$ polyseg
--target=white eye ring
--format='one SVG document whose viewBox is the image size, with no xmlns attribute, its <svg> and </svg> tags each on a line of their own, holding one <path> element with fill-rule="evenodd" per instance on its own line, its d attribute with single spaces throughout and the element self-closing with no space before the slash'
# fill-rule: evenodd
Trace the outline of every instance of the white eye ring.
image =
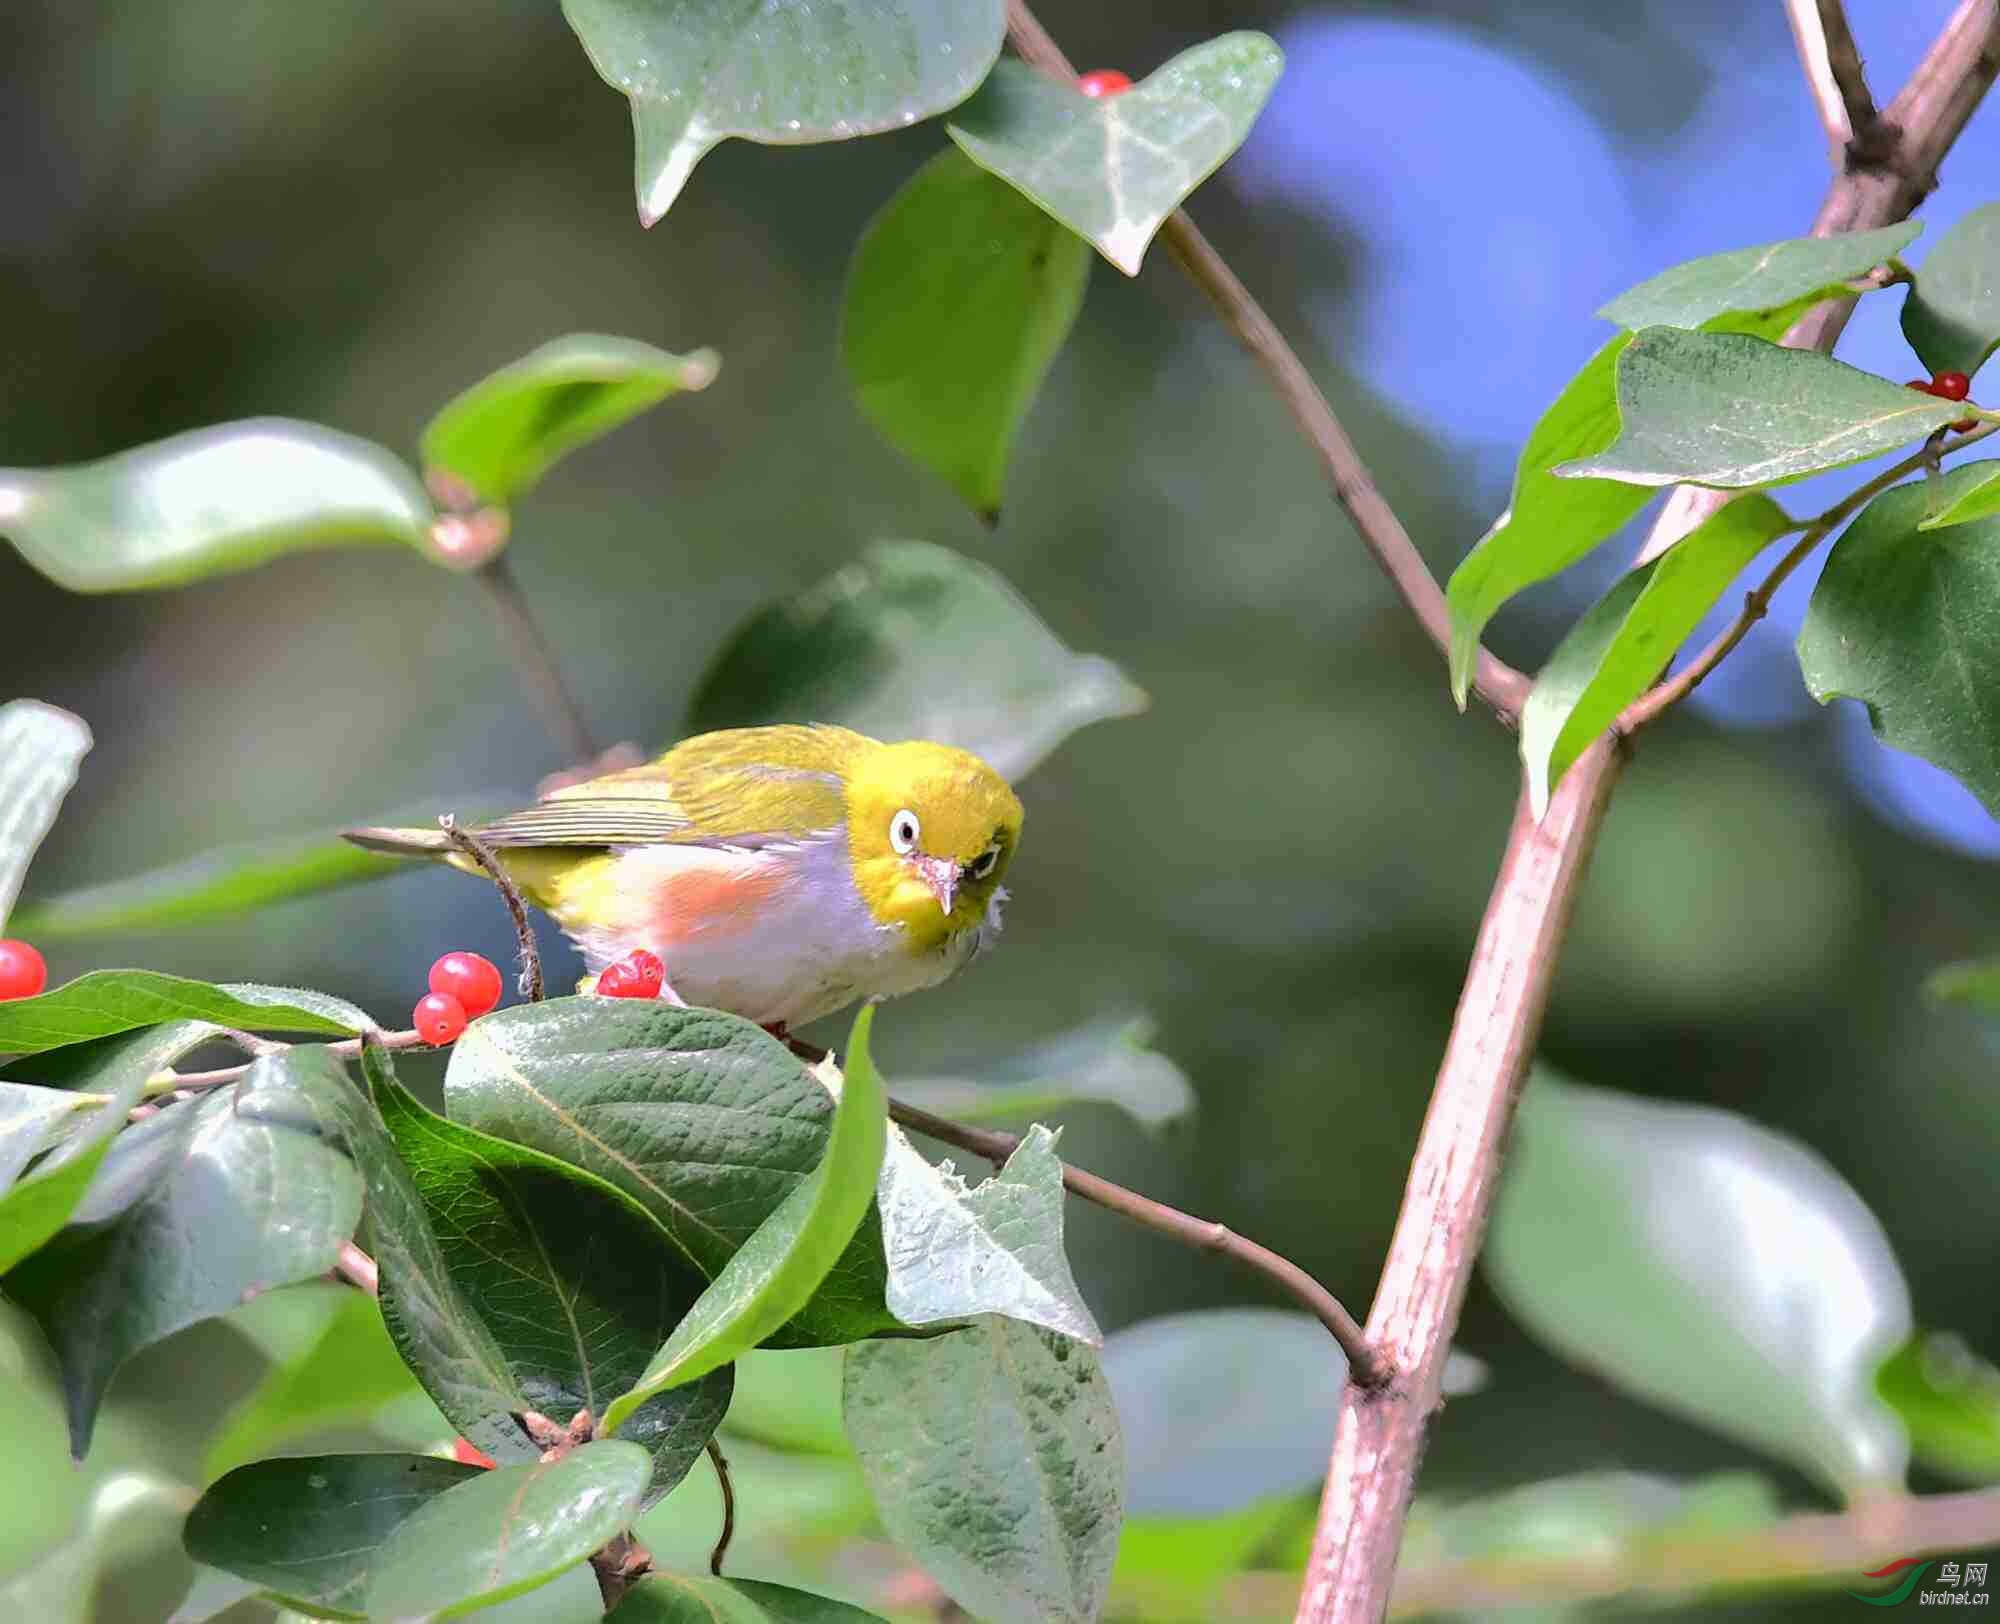
<svg viewBox="0 0 2000 1624">
<path fill-rule="evenodd" d="M 920 822 L 912 810 L 904 809 L 895 814 L 890 823 L 890 841 L 895 852 L 901 855 L 909 855 L 916 851 L 920 835 Z"/>
<path fill-rule="evenodd" d="M 999 842 L 995 842 L 967 867 L 966 871 L 969 878 L 976 880 L 983 879 L 992 873 L 998 861 L 1000 854 Z"/>
</svg>

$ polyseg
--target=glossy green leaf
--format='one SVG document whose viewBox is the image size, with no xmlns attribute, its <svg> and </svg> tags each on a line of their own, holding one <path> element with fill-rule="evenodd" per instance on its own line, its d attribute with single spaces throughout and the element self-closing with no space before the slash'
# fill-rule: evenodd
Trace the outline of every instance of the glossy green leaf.
<svg viewBox="0 0 2000 1624">
<path fill-rule="evenodd" d="M 404 1160 L 460 1297 L 490 1330 L 530 1407 L 564 1424 L 581 1409 L 600 1416 L 613 1398 L 638 1384 L 655 1352 L 696 1305 L 706 1283 L 638 1202 L 594 1175 L 541 1152 L 481 1133 L 425 1110 L 383 1067 L 371 1067 L 371 1093 Z M 624 1417 L 623 1434 L 652 1456 L 652 1495 L 664 1494 L 687 1473 L 719 1425 L 729 1402 L 732 1379 L 727 1367 L 659 1394 Z"/>
<path fill-rule="evenodd" d="M 1172 1314 L 1139 1322 L 1113 1334 L 1104 1345 L 1103 1368 L 1117 1404 L 1127 1460 L 1127 1509 L 1135 1516 L 1194 1517 L 1233 1513 L 1266 1499 L 1310 1489 L 1324 1478 L 1346 1375 L 1345 1359 L 1325 1328 L 1307 1314 L 1270 1309 L 1215 1309 Z M 1453 1352 L 1447 1365 L 1443 1389 L 1449 1397 L 1476 1390 L 1484 1374 L 1477 1363 Z"/>
<path fill-rule="evenodd" d="M 249 1295 L 328 1271 L 359 1218 L 362 1185 L 351 1162 L 327 1137 L 328 1115 L 320 1100 L 329 1083 L 345 1081 L 336 1062 L 321 1049 L 296 1048 L 257 1060 L 239 1085 L 169 1108 L 117 1135 L 65 1232 L 5 1276 L 5 1294 L 37 1319 L 61 1363 L 73 1451 L 80 1458 L 88 1447 L 99 1402 L 115 1371 L 132 1354 L 189 1325 L 225 1312 Z"/>
<path fill-rule="evenodd" d="M 349 1037 L 378 1025 L 357 1007 L 316 991 L 239 984 L 212 984 L 141 970 L 96 970 L 39 996 L 0 1003 L 0 1054 L 31 1054 L 171 1021 L 194 1019 L 255 1032 L 287 1032 Z"/>
<path fill-rule="evenodd" d="M 480 1448 L 499 1461 L 535 1459 L 540 1453 L 524 1436 L 513 1415 L 532 1407 L 493 1331 L 463 1287 L 432 1224 L 429 1208 L 380 1113 L 350 1086 L 339 1097 L 341 1140 L 365 1179 L 366 1190 L 359 1241 L 378 1263 L 380 1306 L 386 1326 L 405 1363 L 450 1422 Z M 383 1092 L 395 1082 L 386 1053 L 373 1044 L 365 1047 L 361 1065 L 372 1095 Z"/>
<path fill-rule="evenodd" d="M 1125 274 L 1136 275 L 1148 246 L 1164 220 L 1244 141 L 1283 69 L 1283 55 L 1267 35 L 1247 31 L 1228 34 L 1188 49 L 1122 94 L 1092 99 L 1023 63 L 1003 60 L 949 124 L 950 137 L 980 166 L 993 172 L 1094 246 Z"/>
<path fill-rule="evenodd" d="M 1753 336 L 1652 327 L 1635 334 L 1617 361 L 1617 395 L 1621 426 L 1619 438 L 1601 452 L 1573 458 L 1552 470 L 1559 478 L 1607 478 L 1649 488 L 1687 482 L 1736 489 L 1779 484 L 1878 455 L 1921 439 L 1963 415 L 1963 407 L 1869 374 L 1816 351 L 1786 349 Z"/>
<path fill-rule="evenodd" d="M 211 1480 L 313 1433 L 341 1427 L 391 1432 L 397 1442 L 416 1446 L 450 1437 L 451 1428 L 420 1388 L 390 1339 L 378 1301 L 344 1283 L 312 1282 L 261 1296 L 231 1320 L 238 1329 L 253 1334 L 243 1320 L 260 1310 L 284 1312 L 276 1347 L 254 1336 L 273 1360 L 266 1379 L 236 1407 L 208 1444 L 202 1463 L 203 1478 Z M 420 1430 L 399 1421 L 406 1414 L 425 1418 Z"/>
<path fill-rule="evenodd" d="M 1988 204 L 1970 212 L 1947 231 L 1925 257 L 1904 305 L 1901 320 L 1904 336 L 1932 373 L 1947 371 L 1977 372 L 2000 340 L 2000 205 Z"/>
<path fill-rule="evenodd" d="M 18 1083 L 0 1082 L 0 1195 L 8 1190 L 33 1158 L 64 1135 L 72 1119 L 89 1113 L 98 1102 L 65 1091 Z"/>
<path fill-rule="evenodd" d="M 102 1094 L 116 1091 L 135 1074 L 142 1082 L 177 1064 L 184 1056 L 225 1034 L 225 1029 L 209 1021 L 173 1020 L 15 1058 L 4 1063 L 9 1079 L 53 1088 Z"/>
<path fill-rule="evenodd" d="M 821 1161 L 745 1241 L 678 1324 L 633 1387 L 605 1409 L 601 1425 L 606 1433 L 627 1426 L 650 1398 L 708 1375 L 776 1334 L 807 1306 L 849 1247 L 874 1204 L 887 1138 L 887 1090 L 868 1053 L 874 1006 L 865 1005 L 854 1021 L 837 1105 Z"/>
<path fill-rule="evenodd" d="M 1515 1317 L 1552 1348 L 1641 1398 L 1785 1458 L 1849 1495 L 1900 1491 L 1909 1447 L 1902 1426 L 1872 1390 L 1875 1368 L 1911 1331 L 1908 1292 L 1888 1241 L 1868 1208 L 1832 1170 L 1804 1148 L 1732 1113 L 1628 1097 L 1537 1074 L 1524 1097 L 1483 1263 L 1488 1278 Z"/>
<path fill-rule="evenodd" d="M 1661 556 L 1627 573 L 1571 629 L 1542 670 L 1522 712 L 1520 746 L 1535 815 L 1539 818 L 1566 768 L 1664 671 L 1674 654 L 1752 560 L 1793 525 L 1783 510 L 1768 496 L 1758 493 L 1728 502 Z"/>
<path fill-rule="evenodd" d="M 651 1458 L 636 1444 L 615 1440 L 587 1443 L 557 1461 L 481 1471 L 419 1507 L 384 1538 L 365 1590 L 367 1614 L 380 1619 L 450 1619 L 547 1584 L 631 1525 L 647 1486 Z"/>
<path fill-rule="evenodd" d="M 1905 222 L 1874 230 L 1789 240 L 1708 256 L 1678 265 L 1636 286 L 1601 308 L 1597 315 L 1631 331 L 1657 325 L 1695 329 L 1724 312 L 1770 309 L 1839 292 L 1842 284 L 1862 276 L 1901 253 L 1923 229 L 1917 222 Z"/>
<path fill-rule="evenodd" d="M 439 411 L 424 431 L 421 444 L 425 466 L 465 484 L 481 503 L 507 507 L 532 488 L 560 458 L 610 432 L 680 391 L 705 389 L 719 370 L 719 357 L 706 349 L 683 357 L 632 339 L 593 334 L 573 334 L 555 339 L 474 384 Z"/>
<path fill-rule="evenodd" d="M 1006 184 L 949 149 L 921 168 L 869 223 L 857 247 L 843 297 L 841 356 L 861 409 L 892 444 L 946 480 L 964 501 L 990 521 L 998 518 L 1007 465 L 1023 419 L 1081 308 L 1089 267 L 1087 246 Z"/>
<path fill-rule="evenodd" d="M 84 1098 L 68 1092 L 0 1085 L 0 1099 L 27 1094 L 49 1094 L 72 1109 L 65 1110 L 63 1125 L 72 1129 L 67 1138 L 24 1178 L 14 1181 L 19 1167 L 0 1179 L 0 1277 L 5 1275 L 57 1235 L 75 1213 L 144 1088 L 145 1074 L 129 1068 L 102 1076 L 107 1091 Z M 30 1102 L 23 1102 L 29 1122 L 40 1121 L 44 1138 L 58 1124 Z"/>
<path fill-rule="evenodd" d="M 2000 1483 L 2000 1370 L 1954 1335 L 1931 1333 L 1915 1336 L 1883 1363 L 1876 1377 L 1877 1391 L 1908 1429 L 1915 1457 L 1925 1465 L 1967 1482 Z"/>
<path fill-rule="evenodd" d="M 999 1172 L 971 1187 L 947 1163 L 936 1167 L 915 1150 L 900 1130 L 892 1130 L 881 1170 L 879 1200 L 888 1276 L 888 1307 L 906 1324 L 923 1327 L 996 1312 L 1098 1347 L 1104 1338 L 1075 1284 L 1064 1249 L 1062 1167 L 1055 1154 L 1056 1135 L 1037 1123 Z"/>
<path fill-rule="evenodd" d="M 68 712 L 33 700 L 16 700 L 0 706 L 0 932 L 5 930 L 27 868 L 76 778 L 79 764 L 93 743 L 89 727 Z"/>
<path fill-rule="evenodd" d="M 785 1586 L 758 1581 L 723 1579 L 685 1573 L 656 1572 L 639 1583 L 609 1616 L 622 1624 L 882 1624 L 879 1615 L 837 1600 Z"/>
<path fill-rule="evenodd" d="M 1000 1624 L 1085 1624 L 1102 1611 L 1118 1542 L 1124 1474 L 1118 1415 L 1103 1371 L 1093 1350 L 1047 1331 L 994 1316 L 932 1341 L 874 1341 L 848 1350 L 844 1403 L 848 1434 L 862 1462 L 885 1529 L 967 1611 Z"/>
<path fill-rule="evenodd" d="M 348 543 L 401 544 L 428 551 L 432 508 L 420 484 L 400 459 L 370 442 L 310 423 L 263 417 L 185 433 L 88 464 L 48 469 L 0 469 L 0 530 L 36 569 L 72 592 L 104 592 L 175 586 L 258 565 L 290 552 Z"/>
<path fill-rule="evenodd" d="M 1958 467 L 1953 472 L 1959 477 L 1946 487 L 1948 495 L 1933 495 L 1927 505 L 1927 512 L 1917 525 L 1920 530 L 1941 529 L 2000 514 L 2000 460 L 1988 460 Z"/>
<path fill-rule="evenodd" d="M 1808 688 L 1821 703 L 1848 697 L 1865 702 L 1876 736 L 1886 744 L 1922 757 L 1958 777 L 1992 811 L 2000 814 L 2000 515 L 1927 532 L 1918 528 L 1929 499 L 1921 482 L 1886 491 L 1869 503 L 1836 542 L 1814 591 L 1798 640 L 1798 658 Z M 1978 471 L 1977 464 L 1944 475 L 1944 498 L 1951 502 Z"/>
<path fill-rule="evenodd" d="M 535 1148 L 596 1174 L 639 1202 L 707 1278 L 715 1279 L 754 1232 L 803 1184 L 824 1156 L 834 1104 L 827 1089 L 786 1048 L 750 1022 L 714 1011 L 677 1008 L 660 1001 L 574 997 L 502 1009 L 473 1023 L 453 1049 L 445 1083 L 448 1115 L 490 1134 Z M 886 1279 L 878 1221 L 871 1214 L 817 1299 L 785 1334 L 785 1345 L 839 1344 L 898 1328 L 882 1300 Z"/>
<path fill-rule="evenodd" d="M 785 721 L 837 722 L 886 741 L 920 738 L 965 747 L 1010 779 L 1021 779 L 1073 732 L 1095 721 L 1138 714 L 1148 699 L 1111 661 L 1067 650 L 996 571 L 945 549 L 921 542 L 880 542 L 858 561 L 794 598 L 753 616 L 734 636 L 705 677 L 691 708 L 690 731 Z"/>
<path fill-rule="evenodd" d="M 1500 607 L 1518 593 L 1576 563 L 1635 516 L 1650 498 L 1644 489 L 1608 479 L 1557 478 L 1553 471 L 1559 463 L 1604 452 L 1619 435 L 1616 366 L 1632 336 L 1623 332 L 1599 350 L 1541 416 L 1519 456 L 1510 505 L 1450 577 L 1446 595 L 1452 618 L 1451 679 L 1456 702 L 1465 707 L 1481 632 Z M 1768 309 L 1726 312 L 1706 320 L 1702 330 L 1777 339 L 1816 299 L 1809 293 L 1791 303 Z"/>
<path fill-rule="evenodd" d="M 1194 1089 L 1176 1063 L 1150 1047 L 1156 1024 L 1147 1016 L 1112 1016 L 1091 1021 L 977 1071 L 977 1076 L 928 1076 L 896 1080 L 897 1099 L 962 1123 L 1017 1121 L 1092 1103 L 1116 1107 L 1144 1127 L 1157 1127 L 1191 1114 L 1195 1107 Z"/>
<path fill-rule="evenodd" d="M 484 1475 L 484 1468 L 421 1455 L 315 1455 L 267 1460 L 238 1467 L 210 1486 L 188 1517 L 183 1543 L 192 1559 L 251 1580 L 286 1603 L 319 1616 L 363 1619 L 367 1588 L 389 1536 L 415 1512 L 450 1489 Z"/>
<path fill-rule="evenodd" d="M 636 140 L 636 183 L 641 221 L 650 227 L 668 211 L 698 161 L 720 141 L 732 137 L 778 145 L 824 143 L 896 129 L 953 108 L 979 85 L 998 56 L 1004 30 L 1003 0 L 872 0 L 866 5 L 815 5 L 809 0 L 772 0 L 750 7 L 721 5 L 714 0 L 564 0 L 563 11 L 601 77 L 630 99 Z"/>
</svg>

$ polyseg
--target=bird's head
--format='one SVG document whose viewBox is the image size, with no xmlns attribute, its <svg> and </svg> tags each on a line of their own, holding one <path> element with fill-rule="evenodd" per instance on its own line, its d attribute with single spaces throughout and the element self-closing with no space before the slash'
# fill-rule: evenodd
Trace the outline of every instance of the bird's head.
<svg viewBox="0 0 2000 1624">
<path fill-rule="evenodd" d="M 949 935 L 980 924 L 1017 845 L 1023 817 L 1022 805 L 1004 780 L 981 759 L 962 750 L 926 742 L 908 742 L 869 752 L 851 770 L 846 787 L 847 827 L 856 887 L 877 922 L 904 927 L 913 948 L 933 948 Z"/>
</svg>

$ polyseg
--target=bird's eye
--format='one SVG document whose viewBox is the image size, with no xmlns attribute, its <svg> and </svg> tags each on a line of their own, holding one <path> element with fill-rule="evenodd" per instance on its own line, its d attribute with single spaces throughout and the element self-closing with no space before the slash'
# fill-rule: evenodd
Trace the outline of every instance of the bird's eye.
<svg viewBox="0 0 2000 1624">
<path fill-rule="evenodd" d="M 909 855 L 917 849 L 920 833 L 919 820 L 913 811 L 906 809 L 898 812 L 892 819 L 890 826 L 890 838 L 893 849 L 900 855 Z"/>
<path fill-rule="evenodd" d="M 987 877 L 994 871 L 1000 856 L 1000 846 L 996 841 L 966 867 L 967 876 L 974 880 L 982 880 Z"/>
</svg>

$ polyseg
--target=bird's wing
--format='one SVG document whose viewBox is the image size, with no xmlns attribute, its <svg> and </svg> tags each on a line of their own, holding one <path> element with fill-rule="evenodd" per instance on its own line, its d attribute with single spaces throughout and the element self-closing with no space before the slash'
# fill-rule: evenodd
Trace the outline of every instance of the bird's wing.
<svg viewBox="0 0 2000 1624">
<path fill-rule="evenodd" d="M 654 762 L 566 787 L 530 807 L 487 824 L 477 832 L 493 846 L 620 846 L 661 843 L 760 846 L 794 840 L 837 827 L 845 818 L 845 770 L 858 751 L 875 748 L 874 741 L 839 728 L 786 726 L 716 732 L 685 741 Z"/>
</svg>

